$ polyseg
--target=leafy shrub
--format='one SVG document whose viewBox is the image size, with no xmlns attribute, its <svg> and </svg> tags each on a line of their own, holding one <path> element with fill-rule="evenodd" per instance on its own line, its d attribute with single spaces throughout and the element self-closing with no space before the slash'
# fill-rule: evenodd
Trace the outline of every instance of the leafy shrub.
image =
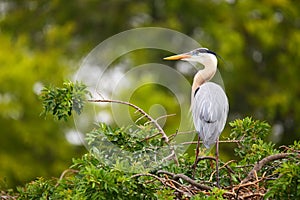
<svg viewBox="0 0 300 200">
<path fill-rule="evenodd" d="M 167 143 L 157 128 L 150 125 L 139 125 L 135 127 L 128 127 L 114 128 L 102 123 L 85 137 L 91 150 L 81 158 L 73 160 L 73 165 L 62 173 L 61 177 L 50 179 L 38 178 L 22 187 L 17 188 L 17 192 L 7 191 L 1 191 L 1 197 L 16 199 L 194 199 L 269 199 L 300 199 L 300 165 L 299 161 L 300 153 L 300 142 L 296 140 L 293 145 L 276 148 L 274 143 L 264 141 L 270 130 L 270 126 L 266 123 L 248 117 L 244 119 L 238 119 L 230 123 L 231 129 L 230 139 L 236 143 L 234 151 L 240 160 L 220 161 L 220 188 L 216 187 L 215 170 L 215 158 L 210 156 L 202 156 L 198 161 L 195 176 L 193 170 L 194 157 L 187 154 L 178 154 L 177 160 L 173 158 L 174 162 L 167 162 L 163 159 L 157 166 L 157 162 L 151 162 L 150 156 L 144 157 L 139 155 L 160 155 L 162 159 L 169 154 L 158 154 L 163 150 L 168 150 L 172 153 L 172 142 Z M 89 94 L 85 90 L 85 86 L 78 83 L 74 84 L 69 82 L 64 84 L 64 88 L 48 88 L 43 90 L 42 96 L 45 113 L 51 113 L 58 119 L 65 119 L 72 114 L 73 108 L 78 114 L 84 104 L 84 95 Z M 118 150 L 111 149 L 109 144 L 116 146 Z M 109 164 L 111 160 L 115 161 Z"/>
<path fill-rule="evenodd" d="M 85 89 L 87 88 L 84 84 L 76 82 L 74 85 L 74 83 L 69 81 L 65 81 L 62 88 L 56 87 L 45 87 L 42 91 L 40 96 L 41 100 L 42 98 L 44 111 L 43 111 L 42 115 L 45 115 L 49 113 L 59 120 L 62 119 L 67 120 L 68 117 L 71 116 L 73 109 L 76 113 L 80 114 L 85 102 L 85 98 L 87 94 L 91 94 Z"/>
</svg>

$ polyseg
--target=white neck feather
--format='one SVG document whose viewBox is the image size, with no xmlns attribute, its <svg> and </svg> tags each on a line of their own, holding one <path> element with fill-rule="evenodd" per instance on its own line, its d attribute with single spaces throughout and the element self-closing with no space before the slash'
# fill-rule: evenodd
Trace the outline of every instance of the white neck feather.
<svg viewBox="0 0 300 200">
<path fill-rule="evenodd" d="M 201 85 L 205 82 L 211 80 L 211 78 L 215 75 L 217 68 L 217 57 L 211 54 L 207 55 L 199 61 L 200 63 L 204 65 L 204 69 L 198 71 L 194 77 L 192 88 L 192 94 L 194 94 L 195 90 Z"/>
</svg>

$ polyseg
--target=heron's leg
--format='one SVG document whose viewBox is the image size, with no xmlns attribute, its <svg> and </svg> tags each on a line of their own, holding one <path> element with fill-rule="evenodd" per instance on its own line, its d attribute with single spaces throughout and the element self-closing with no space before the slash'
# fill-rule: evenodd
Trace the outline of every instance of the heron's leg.
<svg viewBox="0 0 300 200">
<path fill-rule="evenodd" d="M 193 166 L 193 179 L 195 175 L 195 172 L 197 164 L 199 152 L 200 144 L 200 136 L 198 133 L 198 140 L 196 149 L 196 153 L 195 160 Z"/>
<path fill-rule="evenodd" d="M 219 181 L 219 139 L 217 139 L 216 144 L 216 177 L 217 187 L 220 188 Z"/>
</svg>

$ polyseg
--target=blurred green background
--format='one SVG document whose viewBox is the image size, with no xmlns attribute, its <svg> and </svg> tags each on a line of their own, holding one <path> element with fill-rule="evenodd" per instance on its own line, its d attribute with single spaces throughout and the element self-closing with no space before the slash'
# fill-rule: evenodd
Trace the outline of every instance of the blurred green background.
<svg viewBox="0 0 300 200">
<path fill-rule="evenodd" d="M 87 151 L 84 147 L 68 140 L 67 134 L 73 127 L 72 122 L 56 122 L 49 117 L 45 120 L 41 115 L 42 107 L 38 95 L 42 85 L 60 85 L 64 79 L 71 78 L 86 54 L 102 41 L 115 34 L 132 28 L 153 26 L 168 28 L 187 34 L 204 46 L 217 52 L 226 61 L 221 61 L 219 66 L 225 85 L 230 104 L 229 121 L 247 116 L 264 120 L 272 125 L 272 133 L 269 138 L 279 145 L 292 143 L 300 138 L 300 89 L 299 84 L 300 66 L 299 62 L 300 54 L 300 2 L 296 0 L 202 0 L 148 0 L 144 1 L 122 0 L 103 1 L 95 0 L 75 0 L 71 1 L 55 0 L 0 0 L 0 125 L 1 129 L 0 152 L 0 187 L 5 188 L 17 186 L 40 176 L 50 177 L 57 176 L 70 165 L 72 157 L 78 157 Z M 147 86 L 139 89 L 133 96 L 131 101 L 144 108 L 155 103 L 154 99 L 171 98 L 169 93 L 160 88 Z M 132 66 L 144 63 L 155 62 L 166 64 L 161 59 L 167 54 L 138 50 L 131 60 Z M 169 133 L 173 133 L 178 121 L 171 118 L 167 122 Z M 167 113 L 178 113 L 177 103 L 167 105 Z M 147 90 L 152 97 L 144 98 Z M 192 75 L 187 75 L 187 79 L 192 80 Z M 169 62 L 170 66 L 176 64 Z"/>
</svg>

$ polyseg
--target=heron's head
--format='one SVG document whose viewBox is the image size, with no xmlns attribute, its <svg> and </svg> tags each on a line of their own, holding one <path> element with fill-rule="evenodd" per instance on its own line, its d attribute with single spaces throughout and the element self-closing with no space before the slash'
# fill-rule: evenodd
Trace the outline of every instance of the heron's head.
<svg viewBox="0 0 300 200">
<path fill-rule="evenodd" d="M 181 60 L 185 61 L 198 62 L 204 65 L 205 66 L 209 65 L 213 65 L 217 66 L 217 60 L 216 53 L 206 48 L 198 48 L 189 52 L 172 56 L 164 58 L 166 60 Z"/>
</svg>

